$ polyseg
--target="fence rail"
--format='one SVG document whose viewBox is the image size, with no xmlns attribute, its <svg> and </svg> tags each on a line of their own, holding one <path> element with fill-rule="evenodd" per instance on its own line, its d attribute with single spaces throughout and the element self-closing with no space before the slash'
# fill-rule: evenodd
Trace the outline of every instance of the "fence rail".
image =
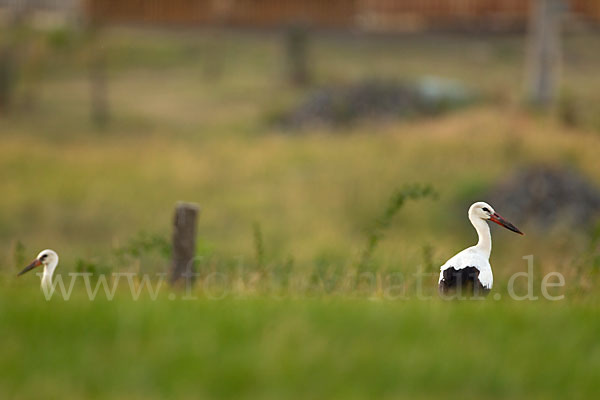
<svg viewBox="0 0 600 400">
<path fill-rule="evenodd" d="M 266 27 L 280 26 L 300 22 L 326 28 L 353 28 L 385 31 L 430 29 L 450 27 L 478 27 L 490 29 L 525 25 L 534 0 L 330 0 L 326 1 L 320 0 L 85 0 L 85 10 L 89 17 L 111 23 L 150 23 L 200 25 L 207 24 Z M 567 8 L 574 14 L 596 22 L 600 22 L 600 0 L 564 0 Z"/>
</svg>

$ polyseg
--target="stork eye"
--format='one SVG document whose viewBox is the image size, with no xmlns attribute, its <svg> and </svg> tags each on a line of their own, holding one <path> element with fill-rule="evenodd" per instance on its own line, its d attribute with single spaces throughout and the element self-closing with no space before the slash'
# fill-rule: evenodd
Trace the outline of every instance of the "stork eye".
<svg viewBox="0 0 600 400">
<path fill-rule="evenodd" d="M 44 260 L 47 256 L 47 254 L 45 254 L 41 256 L 41 260 Z"/>
<path fill-rule="evenodd" d="M 488 213 L 490 212 L 488 208 L 484 207 L 483 210 L 484 211 Z"/>
</svg>

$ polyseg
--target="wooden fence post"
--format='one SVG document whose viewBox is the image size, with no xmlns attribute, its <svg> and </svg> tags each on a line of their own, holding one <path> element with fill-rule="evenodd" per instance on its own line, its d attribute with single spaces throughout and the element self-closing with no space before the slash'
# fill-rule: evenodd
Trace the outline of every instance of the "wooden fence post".
<svg viewBox="0 0 600 400">
<path fill-rule="evenodd" d="M 300 23 L 296 23 L 288 27 L 285 36 L 285 42 L 288 67 L 288 78 L 292 85 L 300 87 L 307 86 L 310 82 L 310 76 L 308 56 L 308 26 Z"/>
<path fill-rule="evenodd" d="M 90 82 L 91 110 L 90 114 L 93 125 L 98 129 L 102 130 L 105 129 L 110 121 L 110 110 L 108 94 L 107 59 L 106 52 L 102 45 L 102 24 L 98 21 L 90 21 L 88 25 L 88 32 L 90 39 L 89 47 L 90 51 L 90 69 L 89 74 Z"/>
<path fill-rule="evenodd" d="M 171 284 L 174 284 L 181 279 L 185 279 L 186 285 L 190 285 L 193 281 L 195 270 L 194 266 L 197 223 L 197 218 L 199 211 L 198 205 L 190 203 L 179 202 L 176 206 L 174 218 L 174 228 L 172 240 L 172 248 L 173 257 L 171 269 Z"/>
<path fill-rule="evenodd" d="M 535 0 L 531 13 L 529 35 L 528 96 L 531 103 L 544 107 L 549 105 L 554 101 L 558 87 L 561 53 L 560 28 L 562 15 L 566 8 L 566 4 L 561 0 Z"/>
<path fill-rule="evenodd" d="M 13 99 L 15 84 L 19 77 L 20 70 L 19 59 L 19 53 L 24 44 L 22 34 L 19 34 L 27 20 L 30 9 L 27 3 L 14 1 L 9 3 L 6 11 L 8 19 L 2 28 L 3 34 L 5 38 L 0 43 L 0 117 L 3 113 L 7 113 Z"/>
</svg>

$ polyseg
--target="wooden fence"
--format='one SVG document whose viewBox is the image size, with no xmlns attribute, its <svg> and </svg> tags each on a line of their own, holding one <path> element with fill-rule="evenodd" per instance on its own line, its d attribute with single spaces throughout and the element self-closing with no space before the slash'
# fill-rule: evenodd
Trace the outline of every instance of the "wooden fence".
<svg viewBox="0 0 600 400">
<path fill-rule="evenodd" d="M 292 23 L 305 22 L 317 27 L 372 30 L 379 31 L 418 30 L 444 28 L 465 28 L 500 29 L 525 26 L 533 0 L 258 0 L 85 0 L 85 11 L 90 18 L 111 23 L 138 23 L 188 25 L 201 25 L 206 24 L 263 27 L 274 27 L 288 25 Z M 591 21 L 600 22 L 600 0 L 565 0 L 566 6 L 572 13 Z"/>
</svg>

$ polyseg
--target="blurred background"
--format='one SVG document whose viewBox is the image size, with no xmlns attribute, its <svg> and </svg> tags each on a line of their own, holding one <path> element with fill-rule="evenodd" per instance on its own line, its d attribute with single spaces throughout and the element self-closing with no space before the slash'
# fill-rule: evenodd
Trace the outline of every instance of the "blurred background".
<svg viewBox="0 0 600 400">
<path fill-rule="evenodd" d="M 169 238 L 173 203 L 182 199 L 201 204 L 199 253 L 212 257 L 256 259 L 256 231 L 260 233 L 265 260 L 278 264 L 351 263 L 359 257 L 368 235 L 396 189 L 407 183 L 431 184 L 439 194 L 438 200 L 414 203 L 390 224 L 374 260 L 410 271 L 423 262 L 424 248 L 432 268 L 475 238 L 465 212 L 475 200 L 487 200 L 529 234 L 521 241 L 499 231 L 495 256 L 507 277 L 517 269 L 522 252 L 535 253 L 544 269 L 558 270 L 597 246 L 594 226 L 600 205 L 597 153 L 600 135 L 599 2 L 587 0 L 503 1 L 419 1 L 357 0 L 316 1 L 224 0 L 96 0 L 1 0 L 0 87 L 0 193 L 0 261 L 14 273 L 22 260 L 49 246 L 59 250 L 65 272 L 81 263 L 112 265 L 107 255 L 133 244 L 151 246 Z"/>
<path fill-rule="evenodd" d="M 589 397 L 600 390 L 595 374 L 600 365 L 599 330 L 596 308 L 600 262 L 600 0 L 0 0 L 0 300 L 1 398 L 39 398 L 39 389 L 50 398 L 197 398 L 198 394 L 226 398 L 383 398 L 448 396 L 456 389 L 456 398 L 510 398 Z M 42 248 L 53 248 L 61 255 L 59 273 L 164 272 L 169 263 L 173 208 L 179 199 L 200 204 L 197 249 L 200 272 L 232 272 L 243 264 L 246 283 L 229 289 L 248 301 L 131 303 L 42 301 L 36 277 L 13 278 Z M 340 286 L 334 278 L 367 271 L 380 278 L 400 273 L 409 298 L 417 285 L 416 270 L 431 273 L 423 286 L 435 294 L 439 264 L 477 240 L 466 214 L 471 202 L 483 200 L 526 233 L 523 238 L 493 226 L 495 292 L 503 295 L 510 276 L 527 268 L 522 256 L 534 255 L 535 294 L 545 273 L 556 271 L 565 276 L 566 285 L 554 292 L 568 297 L 559 307 L 499 302 L 449 308 L 448 304 L 315 302 L 313 298 L 389 299 L 380 284 Z M 397 194 L 408 184 L 431 185 L 438 195 L 399 204 Z M 277 293 L 301 299 L 290 304 L 267 300 L 274 281 Z M 296 293 L 286 276 L 302 277 L 309 284 Z M 462 392 L 463 370 L 473 378 Z M 206 281 L 195 288 L 200 295 L 208 290 Z"/>
</svg>

